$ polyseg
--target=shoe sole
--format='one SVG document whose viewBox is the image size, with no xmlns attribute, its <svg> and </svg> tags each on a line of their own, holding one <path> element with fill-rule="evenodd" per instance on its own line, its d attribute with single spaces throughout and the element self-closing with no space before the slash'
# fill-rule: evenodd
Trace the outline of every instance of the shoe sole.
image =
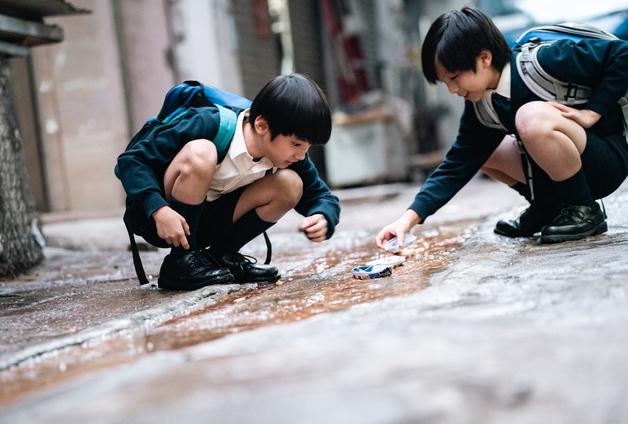
<svg viewBox="0 0 628 424">
<path fill-rule="evenodd" d="M 183 290 L 190 291 L 194 290 L 211 285 L 226 284 L 233 283 L 234 279 L 231 274 L 224 274 L 223 276 L 217 277 L 211 280 L 207 280 L 200 283 L 194 285 L 186 284 L 181 284 L 181 282 L 176 280 L 171 280 L 167 278 L 158 278 L 158 286 L 160 289 L 175 290 Z"/>
<path fill-rule="evenodd" d="M 574 241 L 582 239 L 589 236 L 596 235 L 604 233 L 608 230 L 607 222 L 604 221 L 595 228 L 590 230 L 583 233 L 567 235 L 553 235 L 545 236 L 541 234 L 540 241 L 541 244 L 547 244 L 558 243 L 568 241 Z"/>
<path fill-rule="evenodd" d="M 234 283 L 238 284 L 255 283 L 273 283 L 281 279 L 281 274 L 277 274 L 269 278 L 259 278 L 255 279 L 239 280 L 234 281 Z"/>
<path fill-rule="evenodd" d="M 520 233 L 510 232 L 498 229 L 499 228 L 494 228 L 493 232 L 496 234 L 507 237 L 512 238 L 526 238 L 533 237 L 535 233 Z M 538 233 L 539 231 L 535 232 Z"/>
</svg>

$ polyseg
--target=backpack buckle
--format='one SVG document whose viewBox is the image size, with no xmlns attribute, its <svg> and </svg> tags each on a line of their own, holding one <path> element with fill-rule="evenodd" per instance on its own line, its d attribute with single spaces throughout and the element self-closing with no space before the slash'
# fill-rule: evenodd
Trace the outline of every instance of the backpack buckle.
<svg viewBox="0 0 628 424">
<path fill-rule="evenodd" d="M 577 99 L 578 86 L 571 83 L 568 83 L 566 89 L 565 99 L 566 101 L 570 99 L 571 98 L 575 100 L 576 99 Z"/>
</svg>

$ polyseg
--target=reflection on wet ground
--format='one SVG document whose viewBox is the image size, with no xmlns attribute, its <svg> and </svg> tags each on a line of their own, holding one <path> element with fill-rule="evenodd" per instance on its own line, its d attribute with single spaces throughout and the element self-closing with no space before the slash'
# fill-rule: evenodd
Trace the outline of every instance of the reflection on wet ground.
<svg viewBox="0 0 628 424">
<path fill-rule="evenodd" d="M 387 254 L 375 253 L 371 236 L 351 239 L 349 243 L 321 255 L 320 251 L 304 250 L 282 253 L 277 259 L 277 264 L 284 272 L 284 278 L 274 284 L 263 285 L 222 296 L 212 305 L 153 327 L 129 330 L 103 340 L 92 340 L 77 346 L 70 346 L 35 359 L 31 359 L 0 372 L 0 404 L 7 404 L 33 391 L 97 370 L 129 362 L 151 352 L 175 349 L 201 343 L 232 334 L 265 326 L 302 320 L 317 314 L 342 310 L 358 304 L 395 296 L 402 296 L 417 292 L 427 286 L 429 275 L 448 266 L 449 256 L 470 234 L 471 222 L 462 222 L 454 225 L 423 231 L 412 246 L 400 252 L 407 258 L 404 265 L 394 268 L 392 277 L 369 280 L 359 280 L 352 277 L 351 268 Z"/>
</svg>

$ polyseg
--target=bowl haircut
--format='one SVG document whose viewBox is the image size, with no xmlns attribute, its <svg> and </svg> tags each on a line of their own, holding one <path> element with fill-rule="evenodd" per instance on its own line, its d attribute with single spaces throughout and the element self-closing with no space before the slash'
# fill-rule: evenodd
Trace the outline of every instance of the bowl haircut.
<svg viewBox="0 0 628 424">
<path fill-rule="evenodd" d="M 500 72 L 511 57 L 511 50 L 505 38 L 489 17 L 477 8 L 469 7 L 464 7 L 460 10 L 453 10 L 440 15 L 429 28 L 422 46 L 422 64 L 424 75 L 430 83 L 435 84 L 438 80 L 434 63 L 438 60 L 448 72 L 463 72 L 469 70 L 476 71 L 476 60 L 483 50 L 489 50 L 492 54 L 492 66 Z"/>
<path fill-rule="evenodd" d="M 260 91 L 253 101 L 249 116 L 249 122 L 253 123 L 258 116 L 265 118 L 268 123 L 272 141 L 277 135 L 294 136 L 313 145 L 324 144 L 329 140 L 331 129 L 331 113 L 326 97 L 318 85 L 312 79 L 300 74 L 278 76 L 269 81 Z"/>
</svg>

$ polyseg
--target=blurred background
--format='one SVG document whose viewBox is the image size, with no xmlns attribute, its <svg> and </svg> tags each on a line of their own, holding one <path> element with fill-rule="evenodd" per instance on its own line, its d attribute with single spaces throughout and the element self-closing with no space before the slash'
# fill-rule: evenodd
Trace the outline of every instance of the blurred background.
<svg viewBox="0 0 628 424">
<path fill-rule="evenodd" d="M 313 77 L 327 94 L 334 113 L 334 130 L 329 144 L 310 153 L 327 182 L 334 188 L 420 179 L 437 164 L 455 137 L 463 104 L 443 87 L 428 85 L 422 76 L 420 62 L 422 35 L 439 14 L 471 3 L 458 0 L 136 0 L 2 1 L 0 16 L 16 16 L 16 10 L 48 4 L 57 4 L 44 13 L 46 23 L 63 29 L 63 42 L 12 53 L 10 86 L 23 146 L 30 184 L 38 211 L 78 216 L 119 211 L 124 205 L 124 191 L 112 172 L 116 158 L 145 120 L 157 114 L 167 88 L 183 80 L 196 79 L 252 98 L 268 79 L 280 73 L 301 72 Z M 489 13 L 511 41 L 524 30 L 537 24 L 564 21 L 589 22 L 627 38 L 628 0 L 581 1 L 577 0 L 479 0 L 473 3 Z"/>
</svg>

